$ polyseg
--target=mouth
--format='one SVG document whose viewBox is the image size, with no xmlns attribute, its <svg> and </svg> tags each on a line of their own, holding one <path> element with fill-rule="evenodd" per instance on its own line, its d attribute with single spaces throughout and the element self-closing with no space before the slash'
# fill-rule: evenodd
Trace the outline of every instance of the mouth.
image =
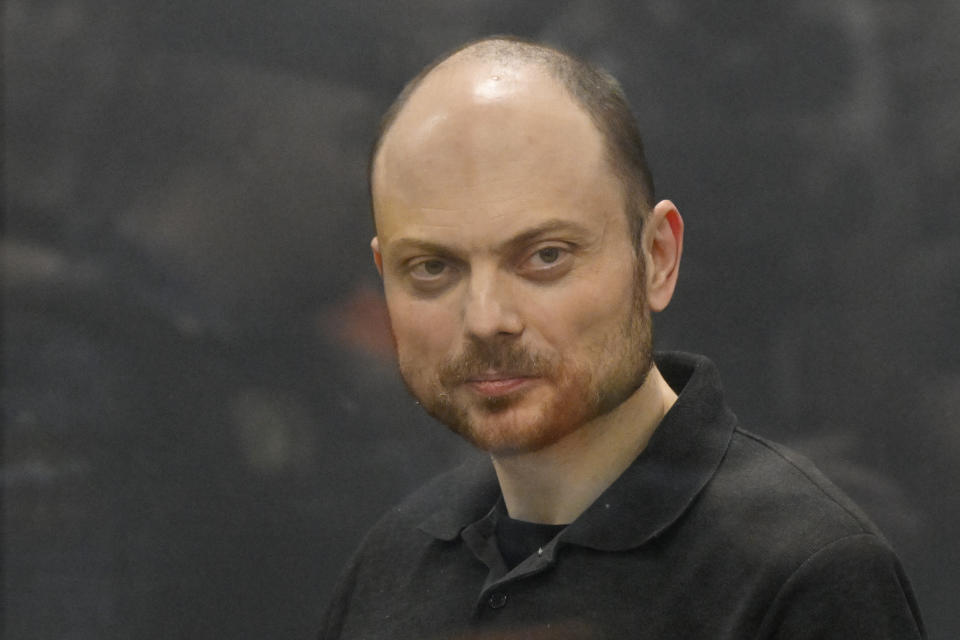
<svg viewBox="0 0 960 640">
<path fill-rule="evenodd" d="M 504 396 L 515 392 L 534 383 L 537 378 L 533 376 L 508 372 L 491 372 L 468 378 L 465 382 L 467 386 L 479 394 L 490 397 Z"/>
</svg>

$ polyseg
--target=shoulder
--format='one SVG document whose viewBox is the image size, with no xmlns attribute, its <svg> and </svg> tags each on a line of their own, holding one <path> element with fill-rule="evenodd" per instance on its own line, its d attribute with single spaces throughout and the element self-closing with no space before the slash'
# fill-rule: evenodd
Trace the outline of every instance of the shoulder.
<svg viewBox="0 0 960 640">
<path fill-rule="evenodd" d="M 721 465 L 690 514 L 704 553 L 723 575 L 737 574 L 743 577 L 742 591 L 759 603 L 766 602 L 762 637 L 806 638 L 811 637 L 857 637 L 857 629 L 886 629 L 877 638 L 922 638 L 923 626 L 909 582 L 893 549 L 864 512 L 805 457 L 784 446 L 737 428 Z"/>
<path fill-rule="evenodd" d="M 806 458 L 786 447 L 737 428 L 722 463 L 691 514 L 701 531 L 710 531 L 704 546 L 719 565 L 754 577 L 767 593 L 781 592 L 783 601 L 796 601 L 796 594 L 788 595 L 798 585 L 828 602 L 833 600 L 828 593 L 881 584 L 913 601 L 899 560 L 890 545 L 870 519 L 844 492 L 829 480 Z"/>
<path fill-rule="evenodd" d="M 460 465 L 435 477 L 387 511 L 371 529 L 364 546 L 380 538 L 399 540 L 408 535 L 426 534 L 436 538 L 451 539 L 457 536 L 462 527 L 483 516 L 495 502 L 500 491 L 489 457 L 482 455 L 472 455 Z"/>
<path fill-rule="evenodd" d="M 912 588 L 899 560 L 887 543 L 874 533 L 855 533 L 828 542 L 801 562 L 780 586 L 762 621 L 760 637 L 783 638 L 841 638 L 860 637 L 868 629 L 871 638 L 926 638 L 925 629 Z"/>
<path fill-rule="evenodd" d="M 693 507 L 688 521 L 693 527 L 683 527 L 684 538 L 693 534 L 722 564 L 764 576 L 775 583 L 784 580 L 817 554 L 846 539 L 837 549 L 847 550 L 850 545 L 863 547 L 868 554 L 881 551 L 894 557 L 889 545 L 877 528 L 856 504 L 804 457 L 788 448 L 737 428 L 721 464 Z"/>
<path fill-rule="evenodd" d="M 442 548 L 458 536 L 462 527 L 483 515 L 495 503 L 499 491 L 492 465 L 487 457 L 473 456 L 461 465 L 437 476 L 386 512 L 367 533 L 343 571 L 323 620 L 320 638 L 337 638 L 348 620 L 389 614 L 390 601 L 384 601 L 384 594 L 401 594 L 407 589 L 410 576 L 416 575 L 421 560 Z"/>
<path fill-rule="evenodd" d="M 810 543 L 815 545 L 853 534 L 870 534 L 882 539 L 880 532 L 861 509 L 808 459 L 789 448 L 738 428 L 734 432 L 725 458 L 712 484 L 713 495 L 741 515 L 753 515 L 760 525 L 766 524 L 782 532 L 789 531 L 800 537 L 810 537 Z"/>
</svg>

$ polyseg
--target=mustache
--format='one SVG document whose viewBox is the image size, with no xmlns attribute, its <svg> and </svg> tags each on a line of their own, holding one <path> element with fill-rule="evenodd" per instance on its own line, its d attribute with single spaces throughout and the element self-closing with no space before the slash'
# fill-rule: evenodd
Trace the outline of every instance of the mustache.
<svg viewBox="0 0 960 640">
<path fill-rule="evenodd" d="M 493 371 L 508 373 L 516 376 L 533 377 L 548 377 L 554 366 L 552 359 L 530 351 L 519 344 L 498 342 L 474 341 L 469 343 L 462 353 L 452 358 L 439 368 L 439 379 L 444 386 L 453 386 Z"/>
</svg>

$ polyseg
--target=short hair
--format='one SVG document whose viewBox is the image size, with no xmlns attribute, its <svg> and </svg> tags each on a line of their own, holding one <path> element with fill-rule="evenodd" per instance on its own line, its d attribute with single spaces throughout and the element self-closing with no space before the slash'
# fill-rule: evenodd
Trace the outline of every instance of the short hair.
<svg viewBox="0 0 960 640">
<path fill-rule="evenodd" d="M 543 67 L 588 115 L 604 138 L 610 166 L 624 186 L 625 209 L 634 243 L 639 256 L 643 223 L 654 204 L 654 186 L 652 174 L 646 161 L 642 139 L 637 123 L 620 83 L 607 71 L 560 49 L 510 35 L 496 35 L 468 42 L 437 57 L 407 83 L 382 118 L 378 134 L 371 149 L 368 166 L 368 183 L 373 207 L 372 189 L 374 164 L 384 139 L 411 96 L 429 74 L 440 65 L 458 54 L 476 58 L 524 65 L 529 64 Z"/>
</svg>

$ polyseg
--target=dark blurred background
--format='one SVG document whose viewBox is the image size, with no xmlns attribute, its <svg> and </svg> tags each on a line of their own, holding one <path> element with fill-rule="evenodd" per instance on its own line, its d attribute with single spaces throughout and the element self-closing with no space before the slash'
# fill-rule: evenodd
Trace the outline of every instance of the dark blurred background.
<svg viewBox="0 0 960 640">
<path fill-rule="evenodd" d="M 643 128 L 660 196 L 674 198 L 687 222 L 687 243 L 678 296 L 656 321 L 658 346 L 705 352 L 719 365 L 732 405 L 748 428 L 803 451 L 866 508 L 902 555 L 934 639 L 960 638 L 960 340 L 960 4 L 951 0 L 842 0 L 678 3 L 666 0 L 191 1 L 7 0 L 4 6 L 5 233 L 3 240 L 3 637 L 9 639 L 310 638 L 338 573 L 361 534 L 383 510 L 429 476 L 471 454 L 420 412 L 395 375 L 379 286 L 369 255 L 370 225 L 364 179 L 365 156 L 379 116 L 407 78 L 438 53 L 471 37 L 506 32 L 545 39 L 604 65 L 623 81 Z"/>
</svg>

